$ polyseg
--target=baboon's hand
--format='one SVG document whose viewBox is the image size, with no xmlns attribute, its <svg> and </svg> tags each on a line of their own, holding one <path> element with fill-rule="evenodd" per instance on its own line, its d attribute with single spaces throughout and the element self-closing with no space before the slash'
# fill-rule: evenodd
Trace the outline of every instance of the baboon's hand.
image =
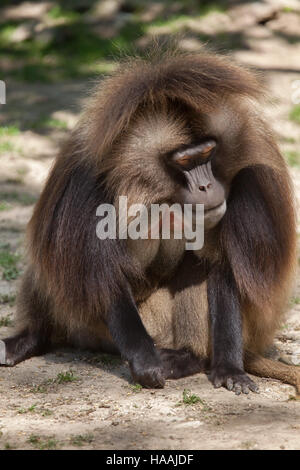
<svg viewBox="0 0 300 470">
<path fill-rule="evenodd" d="M 156 355 L 148 357 L 146 354 L 142 354 L 137 356 L 131 361 L 129 363 L 132 376 L 134 382 L 139 384 L 146 388 L 163 388 L 165 383 L 163 371 L 163 367 L 160 360 Z"/>
<path fill-rule="evenodd" d="M 251 391 L 257 393 L 259 392 L 259 387 L 241 370 L 223 366 L 213 368 L 210 375 L 210 379 L 213 384 L 215 388 L 219 388 L 223 386 L 229 390 L 235 392 L 236 395 L 240 395 L 242 393 L 247 394 Z"/>
</svg>

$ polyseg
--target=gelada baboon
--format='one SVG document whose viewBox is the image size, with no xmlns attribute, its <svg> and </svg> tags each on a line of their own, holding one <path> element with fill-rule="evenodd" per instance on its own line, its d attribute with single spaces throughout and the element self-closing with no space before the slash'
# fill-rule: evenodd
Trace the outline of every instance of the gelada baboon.
<svg viewBox="0 0 300 470">
<path fill-rule="evenodd" d="M 121 66 L 117 72 L 99 84 L 79 122 L 57 159 L 29 223 L 29 267 L 24 277 L 18 302 L 19 332 L 1 342 L 1 364 L 12 365 L 32 356 L 45 353 L 58 338 L 68 344 L 120 353 L 128 361 L 133 380 L 147 387 L 162 387 L 168 378 L 177 378 L 208 369 L 213 385 L 224 386 L 237 393 L 254 391 L 258 388 L 245 372 L 279 378 L 295 385 L 299 384 L 298 370 L 263 358 L 262 354 L 271 343 L 285 308 L 295 266 L 296 238 L 293 194 L 286 166 L 271 133 L 258 108 L 262 88 L 254 75 L 226 58 L 204 52 L 197 54 L 161 54 L 149 60 L 135 59 Z M 100 240 L 96 235 L 97 207 L 104 202 L 118 206 L 119 195 L 128 197 L 128 204 L 139 203 L 149 206 L 156 203 L 204 204 L 205 240 L 203 248 L 197 251 L 185 251 L 184 239 Z"/>
</svg>

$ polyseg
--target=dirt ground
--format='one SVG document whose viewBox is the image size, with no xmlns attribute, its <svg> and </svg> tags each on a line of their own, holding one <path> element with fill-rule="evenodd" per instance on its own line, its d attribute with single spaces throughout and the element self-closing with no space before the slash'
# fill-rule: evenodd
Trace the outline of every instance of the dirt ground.
<svg viewBox="0 0 300 470">
<path fill-rule="evenodd" d="M 199 374 L 189 378 L 168 382 L 163 390 L 143 390 L 131 384 L 127 366 L 112 357 L 83 351 L 60 350 L 55 353 L 31 359 L 12 368 L 0 368 L 0 448 L 7 449 L 257 449 L 300 449 L 300 401 L 296 399 L 293 387 L 272 380 L 255 378 L 261 393 L 238 397 L 224 389 L 214 390 L 207 377 Z M 15 135 L 0 137 L 1 158 L 0 185 L 2 208 L 0 212 L 0 249 L 12 253 L 13 258 L 0 282 L 0 338 L 6 337 L 13 329 L 16 293 L 20 277 L 24 269 L 23 246 L 25 228 L 48 171 L 61 142 L 77 120 L 84 97 L 91 84 L 88 80 L 71 80 L 53 84 L 20 84 L 11 80 L 7 88 L 7 104 L 2 106 L 0 125 L 4 126 L 17 121 L 21 130 Z M 298 13 L 287 13 L 263 24 L 247 24 L 243 26 L 248 47 L 234 50 L 233 56 L 242 62 L 259 68 L 273 99 L 264 106 L 277 135 L 282 151 L 291 155 L 298 155 L 300 148 L 300 125 L 287 118 L 292 105 L 293 82 L 300 79 L 300 41 L 286 41 L 285 33 L 300 34 L 300 4 L 296 2 L 299 7 Z M 289 313 L 276 338 L 276 346 L 281 360 L 300 365 L 300 281 L 298 280 Z M 291 171 L 298 199 L 300 195 L 300 167 L 294 164 Z M 184 390 L 201 398 L 195 403 L 183 398 Z M 53 121 L 44 126 L 34 125 L 49 115 Z M 186 46 L 193 47 L 192 41 Z"/>
</svg>

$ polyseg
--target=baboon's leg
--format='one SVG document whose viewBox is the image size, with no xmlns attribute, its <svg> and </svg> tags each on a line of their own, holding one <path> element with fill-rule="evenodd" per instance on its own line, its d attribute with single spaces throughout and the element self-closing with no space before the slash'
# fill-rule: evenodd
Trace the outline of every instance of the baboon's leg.
<svg viewBox="0 0 300 470">
<path fill-rule="evenodd" d="M 224 264 L 213 268 L 207 280 L 207 292 L 209 308 L 210 330 L 212 341 L 211 368 L 210 380 L 216 388 L 224 386 L 229 390 L 233 390 L 237 395 L 241 393 L 247 394 L 250 390 L 254 392 L 258 392 L 258 386 L 245 374 L 243 359 L 243 331 L 242 318 L 239 295 L 235 279 L 230 267 Z"/>
<path fill-rule="evenodd" d="M 176 292 L 174 298 L 173 330 L 174 332 L 174 345 L 176 349 L 186 349 L 192 352 L 197 358 L 208 358 L 210 355 L 210 346 L 209 327 L 208 310 L 206 288 L 206 282 L 197 285 L 193 285 L 181 291 Z"/>
<path fill-rule="evenodd" d="M 40 355 L 46 353 L 49 349 L 51 344 L 52 328 L 49 318 L 49 305 L 47 300 L 43 294 L 36 287 L 33 278 L 32 272 L 28 270 L 24 277 L 18 299 L 17 314 L 18 312 L 19 331 L 15 335 L 0 341 L 0 365 L 12 366 L 24 360 L 36 355 Z"/>
<path fill-rule="evenodd" d="M 184 279 L 188 285 L 188 276 L 192 277 L 192 283 L 180 290 L 173 287 L 169 288 L 164 287 L 152 294 L 146 301 L 141 304 L 139 309 L 142 320 L 148 332 L 155 342 L 162 361 L 165 379 L 183 377 L 207 370 L 211 349 L 209 336 L 209 325 L 206 281 L 199 282 L 195 278 L 197 270 L 190 270 L 190 275 L 184 273 Z M 257 354 L 247 352 L 244 356 L 244 367 L 246 372 L 256 376 L 274 378 L 295 386 L 300 394 L 300 367 L 286 365 L 274 360 L 267 359 Z"/>
<path fill-rule="evenodd" d="M 210 353 L 208 311 L 206 289 L 206 282 L 202 281 L 202 275 L 195 271 L 191 273 L 185 273 L 185 279 L 190 279 L 190 283 L 182 290 L 173 289 L 173 325 L 171 325 L 174 337 L 174 346 L 175 350 L 171 351 L 167 350 L 163 350 L 162 356 L 166 377 L 175 379 L 188 376 L 202 372 L 207 372 L 209 367 L 209 359 Z"/>
<path fill-rule="evenodd" d="M 197 269 L 191 269 L 191 263 L 184 262 L 178 275 L 168 284 L 154 292 L 148 299 L 139 306 L 139 313 L 148 332 L 156 344 L 163 366 L 164 375 L 165 379 L 184 377 L 206 371 L 208 365 L 209 349 L 209 327 L 208 323 L 206 285 L 203 274 Z M 199 264 L 198 260 L 192 260 Z"/>
<path fill-rule="evenodd" d="M 174 347 L 173 318 L 173 309 L 174 301 L 172 296 L 167 288 L 162 287 L 151 294 L 146 300 L 139 304 L 138 308 L 139 314 L 144 326 L 158 348 L 173 349 Z"/>
<path fill-rule="evenodd" d="M 128 361 L 133 380 L 147 388 L 162 388 L 164 385 L 164 381 L 162 365 L 156 349 L 153 340 L 147 332 L 140 317 L 136 304 L 129 287 L 111 304 L 109 311 L 106 313 L 106 322 L 108 330 L 115 345 L 123 358 Z"/>
</svg>

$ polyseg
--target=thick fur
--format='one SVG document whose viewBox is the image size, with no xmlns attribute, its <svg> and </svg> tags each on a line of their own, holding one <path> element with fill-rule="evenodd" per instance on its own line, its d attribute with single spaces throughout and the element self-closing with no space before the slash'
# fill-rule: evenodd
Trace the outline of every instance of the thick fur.
<svg viewBox="0 0 300 470">
<path fill-rule="evenodd" d="M 201 314 L 206 311 L 206 279 L 211 266 L 226 263 L 232 271 L 242 304 L 244 345 L 247 350 L 260 354 L 270 344 L 284 311 L 295 266 L 296 237 L 293 195 L 287 169 L 269 128 L 260 116 L 256 101 L 260 96 L 261 86 L 254 75 L 225 58 L 203 52 L 199 54 L 167 55 L 147 61 L 135 60 L 123 65 L 112 77 L 101 82 L 92 96 L 78 125 L 64 146 L 54 166 L 33 214 L 28 231 L 30 267 L 24 281 L 21 294 L 22 328 L 37 329 L 47 321 L 48 329 L 82 345 L 114 349 L 106 324 L 110 307 L 129 283 L 147 329 L 161 347 L 188 350 L 201 359 L 210 355 L 208 318 Z M 130 202 L 149 204 L 170 200 L 178 188 L 176 181 L 172 181 L 163 164 L 162 156 L 183 145 L 190 144 L 203 135 L 213 135 L 218 139 L 221 150 L 217 163 L 220 176 L 230 187 L 227 212 L 219 225 L 206 236 L 205 246 L 199 253 L 185 255 L 182 246 L 145 240 L 131 245 L 122 240 L 99 240 L 96 236 L 96 208 L 102 203 L 116 203 L 118 195 L 127 195 Z M 37 295 L 40 307 L 38 315 L 33 301 Z M 154 318 L 157 325 L 155 331 L 150 330 Z"/>
</svg>

